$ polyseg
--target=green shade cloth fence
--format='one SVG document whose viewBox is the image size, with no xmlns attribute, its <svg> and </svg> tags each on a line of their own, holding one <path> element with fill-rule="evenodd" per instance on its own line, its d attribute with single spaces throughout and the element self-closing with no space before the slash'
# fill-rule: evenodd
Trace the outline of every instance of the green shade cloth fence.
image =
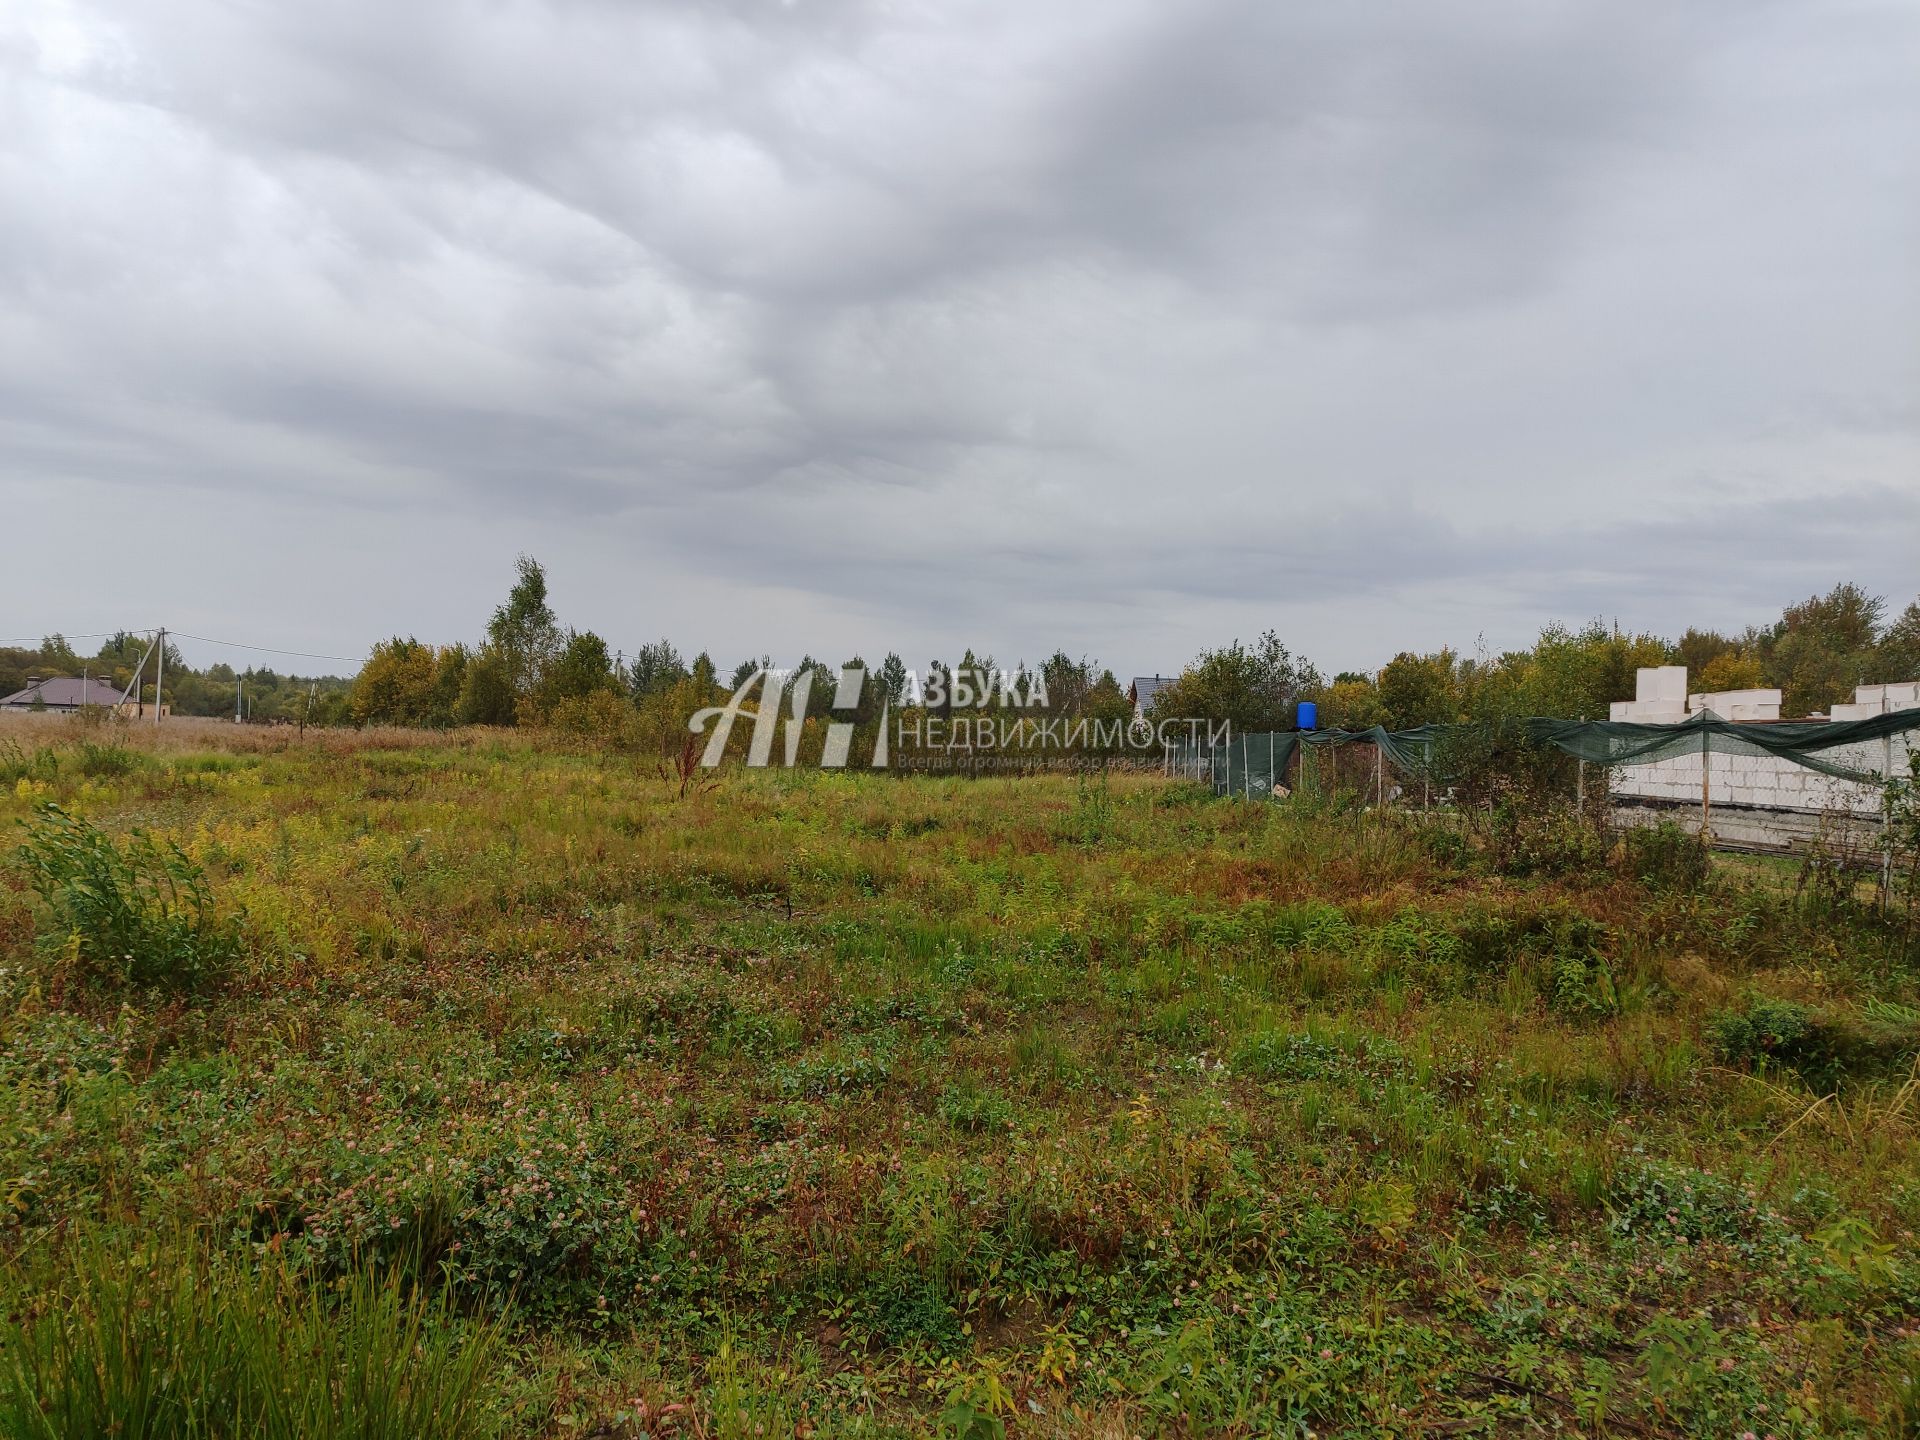
<svg viewBox="0 0 1920 1440">
<path fill-rule="evenodd" d="M 1521 722 L 1529 740 L 1601 766 L 1642 764 L 1706 753 L 1772 756 L 1842 779 L 1875 784 L 1887 778 L 1888 765 L 1863 767 L 1827 757 L 1827 752 L 1920 730 L 1920 709 L 1907 709 L 1854 721 L 1729 722 L 1707 711 L 1673 724 L 1531 718 Z M 1216 795 L 1267 795 L 1283 779 L 1296 748 L 1372 744 L 1398 773 L 1441 782 L 1446 753 L 1438 742 L 1470 726 L 1430 724 L 1397 731 L 1383 729 L 1267 732 L 1237 736 L 1224 743 L 1171 745 L 1166 754 L 1167 773 L 1210 784 Z"/>
<path fill-rule="evenodd" d="M 1770 755 L 1842 779 L 1872 783 L 1888 778 L 1879 768 L 1844 764 L 1822 756 L 1826 752 L 1920 729 L 1920 709 L 1907 709 L 1849 722 L 1803 721 L 1729 722 L 1707 710 L 1679 723 L 1588 722 L 1536 719 L 1525 721 L 1531 739 L 1600 765 L 1641 764 L 1708 752 L 1751 756 Z"/>
<path fill-rule="evenodd" d="M 1274 785 L 1282 781 L 1297 748 L 1330 748 L 1360 743 L 1375 745 L 1400 774 L 1426 775 L 1434 764 L 1436 743 L 1454 726 L 1430 724 L 1394 732 L 1378 727 L 1357 731 L 1330 730 L 1266 732 L 1236 736 L 1224 743 L 1175 745 L 1167 753 L 1168 773 L 1210 784 L 1216 794 L 1270 794 Z"/>
</svg>

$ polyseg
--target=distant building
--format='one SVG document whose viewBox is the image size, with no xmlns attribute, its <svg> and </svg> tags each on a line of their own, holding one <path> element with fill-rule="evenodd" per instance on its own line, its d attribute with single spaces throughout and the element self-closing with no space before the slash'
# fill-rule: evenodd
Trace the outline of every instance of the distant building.
<svg viewBox="0 0 1920 1440">
<path fill-rule="evenodd" d="M 1173 683 L 1177 677 L 1154 676 L 1134 677 L 1128 689 L 1128 698 L 1134 705 L 1136 716 L 1144 716 L 1157 692 Z"/>
<path fill-rule="evenodd" d="M 107 681 L 90 677 L 55 677 L 46 679 L 30 679 L 25 689 L 0 698 L 0 712 L 30 712 L 74 713 L 90 705 L 111 709 L 119 707 L 121 691 Z"/>
</svg>

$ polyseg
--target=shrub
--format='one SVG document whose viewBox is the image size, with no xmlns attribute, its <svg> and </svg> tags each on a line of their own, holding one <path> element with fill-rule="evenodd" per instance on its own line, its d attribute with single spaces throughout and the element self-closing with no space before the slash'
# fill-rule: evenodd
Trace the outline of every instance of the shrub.
<svg viewBox="0 0 1920 1440">
<path fill-rule="evenodd" d="M 1628 829 L 1623 838 L 1622 851 L 1623 867 L 1630 876 L 1660 888 L 1693 889 L 1704 884 L 1710 872 L 1710 861 L 1707 848 L 1698 838 L 1670 820 L 1663 820 L 1655 825 Z"/>
<path fill-rule="evenodd" d="M 398 1265 L 430 1265 L 460 1298 L 499 1303 L 511 1298 L 537 1314 L 586 1309 L 632 1239 L 623 1188 L 589 1123 L 549 1093 L 529 1092 L 497 1116 L 442 1128 L 435 1145 L 398 1131 L 384 1145 L 335 1155 L 337 1171 L 355 1178 L 305 1215 L 305 1248 L 317 1263 L 340 1271 L 374 1254 Z"/>
<path fill-rule="evenodd" d="M 144 762 L 140 755 L 126 747 L 111 743 L 97 743 L 89 741 L 79 745 L 78 769 L 82 775 L 92 778 L 104 778 L 124 775 L 140 767 Z"/>
<path fill-rule="evenodd" d="M 1488 829 L 1488 852 L 1496 871 L 1509 876 L 1538 876 L 1567 879 L 1596 874 L 1605 866 L 1607 845 L 1597 828 L 1569 806 L 1537 807 L 1508 800 L 1495 808 Z"/>
<path fill-rule="evenodd" d="M 35 890 L 53 911 L 59 930 L 56 946 L 70 947 L 86 977 L 110 985 L 160 986 L 189 990 L 217 977 L 238 957 L 240 942 L 237 922 L 218 913 L 204 871 L 174 843 L 160 843 L 139 830 L 121 845 L 92 824 L 48 802 L 28 825 L 28 837 L 16 853 Z"/>
<path fill-rule="evenodd" d="M 389 1277 L 355 1271 L 328 1297 L 276 1267 L 262 1269 L 179 1242 L 140 1249 L 83 1238 L 73 1245 L 49 1286 L 35 1286 L 34 1304 L 15 1302 L 0 1356 L 0 1434 L 48 1436 L 114 1435 L 120 1440 L 171 1437 L 391 1437 L 395 1440 L 453 1440 L 488 1435 L 496 1429 L 480 1399 L 482 1381 L 499 1348 L 496 1333 L 484 1325 L 462 1332 L 448 1312 Z"/>
<path fill-rule="evenodd" d="M 1555 1013 L 1573 1019 L 1604 1017 L 1619 1011 L 1619 996 L 1611 971 L 1603 958 L 1590 950 L 1561 950 L 1552 955 L 1547 987 L 1548 1008 Z"/>
<path fill-rule="evenodd" d="M 53 749 L 46 747 L 28 748 L 13 740 L 0 742 L 0 783 L 12 788 L 23 781 L 34 782 L 49 782 L 56 778 L 58 771 L 58 757 Z"/>
<path fill-rule="evenodd" d="M 594 744 L 613 747 L 632 746 L 637 743 L 638 719 L 630 703 L 612 691 L 600 690 L 587 695 L 563 698 L 555 702 L 544 718 L 553 729 L 564 735 Z"/>
<path fill-rule="evenodd" d="M 1716 1055 L 1727 1064 L 1763 1067 L 1769 1064 L 1795 1065 L 1812 1057 L 1817 1029 L 1812 1012 L 1796 1002 L 1757 996 L 1742 1010 L 1722 1010 L 1709 1019 L 1708 1036 Z"/>
</svg>

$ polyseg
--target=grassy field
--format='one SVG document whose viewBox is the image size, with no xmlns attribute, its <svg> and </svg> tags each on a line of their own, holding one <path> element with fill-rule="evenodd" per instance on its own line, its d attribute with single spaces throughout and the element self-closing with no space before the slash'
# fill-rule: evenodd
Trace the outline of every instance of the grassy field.
<svg viewBox="0 0 1920 1440">
<path fill-rule="evenodd" d="M 7 1303 L 0 1434 L 663 1436 L 1302 1434 L 1920 1435 L 1916 946 L 1849 895 L 1698 870 L 1671 836 L 1622 851 L 1544 819 L 1496 827 L 1223 801 L 1160 779 L 971 781 L 740 771 L 683 798 L 648 766 L 503 735 L 81 734 L 51 723 L 0 732 L 0 819 L 23 849 L 0 891 L 0 1176 Z"/>
</svg>

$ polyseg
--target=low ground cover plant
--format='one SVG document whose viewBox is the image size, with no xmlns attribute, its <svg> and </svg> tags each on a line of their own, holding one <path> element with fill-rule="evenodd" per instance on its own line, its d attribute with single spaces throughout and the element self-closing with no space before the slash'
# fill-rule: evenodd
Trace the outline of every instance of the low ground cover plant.
<svg viewBox="0 0 1920 1440">
<path fill-rule="evenodd" d="M 1812 895 L 1791 868 L 1709 854 L 1678 832 L 1602 833 L 1587 815 L 1411 815 L 1228 801 L 1153 777 L 980 779 L 731 771 L 701 786 L 554 735 L 336 736 L 321 731 L 277 744 L 115 740 L 131 757 L 10 753 L 0 821 L 16 829 L 0 914 L 0 1431 L 12 1434 L 365 1434 L 580 1436 L 1554 1434 L 1913 1434 L 1920 1206 L 1920 960 L 1904 910 L 1843 886 Z"/>
</svg>

